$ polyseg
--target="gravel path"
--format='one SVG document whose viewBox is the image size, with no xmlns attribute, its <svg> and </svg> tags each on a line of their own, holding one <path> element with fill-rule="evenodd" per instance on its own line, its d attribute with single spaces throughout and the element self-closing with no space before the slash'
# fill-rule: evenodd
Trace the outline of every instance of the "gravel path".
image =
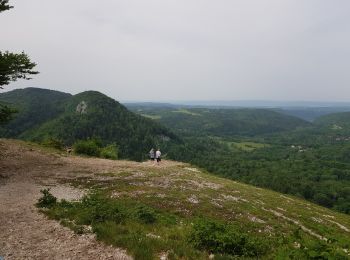
<svg viewBox="0 0 350 260">
<path fill-rule="evenodd" d="M 54 193 L 68 199 L 77 199 L 84 193 L 80 190 L 75 191 L 71 188 L 54 182 L 57 177 L 72 176 L 79 168 L 78 156 L 75 163 L 72 167 L 67 159 L 53 154 L 42 153 L 35 148 L 27 147 L 16 141 L 0 140 L 0 254 L 5 260 L 16 259 L 131 259 L 124 250 L 110 247 L 96 241 L 93 235 L 77 235 L 69 229 L 62 226 L 56 221 L 47 219 L 34 205 L 40 195 L 40 191 L 48 181 L 53 188 Z M 106 162 L 107 166 L 111 166 L 111 162 Z"/>
</svg>

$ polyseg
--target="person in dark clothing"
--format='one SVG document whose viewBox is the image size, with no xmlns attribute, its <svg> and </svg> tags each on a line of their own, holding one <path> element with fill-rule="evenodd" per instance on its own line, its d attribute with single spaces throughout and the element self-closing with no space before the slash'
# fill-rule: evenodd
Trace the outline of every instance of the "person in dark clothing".
<svg viewBox="0 0 350 260">
<path fill-rule="evenodd" d="M 155 152 L 153 148 L 152 148 L 149 153 L 149 157 L 151 161 L 154 161 L 155 157 Z"/>
</svg>

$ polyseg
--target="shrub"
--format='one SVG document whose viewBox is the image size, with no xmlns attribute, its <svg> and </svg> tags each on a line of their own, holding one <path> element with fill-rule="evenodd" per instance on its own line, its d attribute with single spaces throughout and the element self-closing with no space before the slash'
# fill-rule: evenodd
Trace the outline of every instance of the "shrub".
<svg viewBox="0 0 350 260">
<path fill-rule="evenodd" d="M 97 194 L 92 194 L 92 195 L 84 197 L 81 204 L 78 205 L 78 213 L 76 216 L 78 224 L 86 225 L 90 225 L 94 223 L 97 223 L 109 221 L 116 223 L 120 223 L 124 220 L 125 216 L 117 202 L 113 201 L 113 200 L 101 197 Z"/>
<path fill-rule="evenodd" d="M 120 223 L 124 218 L 123 214 L 119 208 L 115 203 L 106 201 L 102 201 L 102 202 L 94 207 L 93 214 L 93 218 L 94 222 L 100 222 L 111 221 L 116 223 Z"/>
<path fill-rule="evenodd" d="M 117 148 L 116 144 L 111 144 L 101 149 L 100 156 L 107 159 L 114 159 L 114 160 L 118 159 L 118 146 Z"/>
<path fill-rule="evenodd" d="M 90 139 L 88 140 L 79 140 L 74 143 L 73 148 L 76 154 L 84 154 L 86 155 L 99 157 L 100 155 L 100 147 L 96 140 Z"/>
<path fill-rule="evenodd" d="M 156 220 L 157 220 L 155 211 L 151 208 L 143 205 L 144 206 L 138 206 L 135 211 L 135 215 L 137 219 L 146 224 L 151 224 L 156 222 Z"/>
<path fill-rule="evenodd" d="M 316 203 L 326 207 L 331 207 L 333 204 L 332 200 L 325 194 L 321 193 L 317 193 L 314 197 L 314 200 Z"/>
<path fill-rule="evenodd" d="M 63 142 L 60 140 L 50 137 L 51 138 L 46 139 L 42 144 L 47 147 L 51 147 L 57 149 L 62 150 L 64 146 Z"/>
<path fill-rule="evenodd" d="M 41 208 L 51 208 L 56 205 L 57 201 L 57 198 L 52 195 L 49 191 L 51 189 L 44 189 L 39 191 L 44 195 L 40 198 L 39 197 L 38 203 L 36 205 Z"/>
<path fill-rule="evenodd" d="M 236 256 L 240 256 L 257 257 L 262 255 L 266 252 L 267 248 L 265 244 L 249 235 L 243 233 L 232 226 L 223 224 L 223 223 L 216 221 L 204 219 L 198 219 L 194 224 L 192 232 L 190 234 L 189 240 L 193 245 L 196 248 L 200 250 L 206 250 L 213 253 Z"/>
<path fill-rule="evenodd" d="M 344 260 L 349 259 L 348 255 L 344 251 L 328 242 L 328 243 L 321 241 L 299 241 L 301 245 L 300 248 L 296 248 L 293 246 L 286 247 L 279 250 L 276 254 L 276 259 L 308 259 L 326 260 L 330 259 L 339 260 Z"/>
</svg>

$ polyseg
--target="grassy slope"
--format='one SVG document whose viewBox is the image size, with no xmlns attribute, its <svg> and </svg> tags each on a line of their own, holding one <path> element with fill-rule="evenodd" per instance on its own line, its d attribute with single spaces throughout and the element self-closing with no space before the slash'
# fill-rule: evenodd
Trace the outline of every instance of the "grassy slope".
<svg viewBox="0 0 350 260">
<path fill-rule="evenodd" d="M 107 243 L 127 248 L 129 252 L 139 259 L 151 258 L 165 253 L 174 258 L 182 257 L 196 259 L 205 258 L 210 254 L 203 248 L 197 248 L 190 243 L 189 237 L 197 220 L 211 220 L 231 225 L 242 234 L 254 239 L 263 245 L 269 247 L 260 255 L 266 258 L 287 259 L 299 259 L 307 257 L 322 257 L 316 259 L 325 259 L 329 258 L 328 250 L 344 256 L 336 259 L 347 259 L 344 250 L 350 250 L 350 216 L 338 213 L 297 198 L 239 183 L 207 174 L 187 164 L 168 162 L 159 167 L 144 163 L 137 164 L 132 162 L 116 161 L 116 165 L 120 165 L 119 169 L 92 176 L 65 181 L 77 187 L 90 189 L 101 197 L 100 204 L 115 205 L 121 210 L 124 221 L 116 223 L 110 221 L 92 222 L 93 229 L 99 239 Z M 58 219 L 78 232 L 85 232 L 77 223 L 92 224 L 86 221 L 86 213 L 91 210 L 89 202 L 79 203 L 68 206 L 62 205 L 54 208 L 47 212 L 51 217 Z M 148 224 L 132 217 L 124 217 L 131 214 L 141 206 L 147 208 L 146 212 L 156 217 L 154 223 Z M 104 213 L 109 210 L 101 208 Z"/>
</svg>

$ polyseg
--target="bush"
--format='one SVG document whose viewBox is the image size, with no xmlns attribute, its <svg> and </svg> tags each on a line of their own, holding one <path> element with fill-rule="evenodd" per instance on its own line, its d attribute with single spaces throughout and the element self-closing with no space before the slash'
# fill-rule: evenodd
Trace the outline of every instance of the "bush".
<svg viewBox="0 0 350 260">
<path fill-rule="evenodd" d="M 190 234 L 189 240 L 193 245 L 196 248 L 200 250 L 206 250 L 211 253 L 228 255 L 235 256 L 240 256 L 257 257 L 263 255 L 267 250 L 266 245 L 257 239 L 255 239 L 249 235 L 243 233 L 236 229 L 232 226 L 226 225 L 220 222 L 211 220 L 203 219 L 198 219 L 194 224 L 192 232 Z"/>
<path fill-rule="evenodd" d="M 300 248 L 296 248 L 293 246 L 286 247 L 279 250 L 276 254 L 276 259 L 305 259 L 326 260 L 330 259 L 339 260 L 344 260 L 349 259 L 348 255 L 341 249 L 335 246 L 330 243 L 326 243 L 322 241 L 300 241 L 299 239 L 300 244 Z"/>
<path fill-rule="evenodd" d="M 94 223 L 104 222 L 109 221 L 116 223 L 121 223 L 125 218 L 125 216 L 117 202 L 106 198 L 101 197 L 96 194 L 84 197 L 81 204 L 78 204 L 78 213 L 76 216 L 78 224 L 86 225 L 90 225 Z"/>
<path fill-rule="evenodd" d="M 73 148 L 75 152 L 75 153 L 80 154 L 99 157 L 100 155 L 101 149 L 99 145 L 96 140 L 90 139 L 88 140 L 79 140 L 74 143 Z"/>
<path fill-rule="evenodd" d="M 0 125 L 6 124 L 7 123 L 11 120 L 13 119 L 14 114 L 18 112 L 16 109 L 12 108 L 2 104 L 0 104 Z"/>
<path fill-rule="evenodd" d="M 57 139 L 53 138 L 49 138 L 45 140 L 42 144 L 47 147 L 51 147 L 57 149 L 62 150 L 64 146 L 63 142 Z"/>
<path fill-rule="evenodd" d="M 100 156 L 107 159 L 111 159 L 115 160 L 118 159 L 118 146 L 117 148 L 116 144 L 111 144 L 101 149 Z"/>
<path fill-rule="evenodd" d="M 36 205 L 41 208 L 51 208 L 55 206 L 57 202 L 57 198 L 52 195 L 49 191 L 50 189 L 39 190 L 43 195 L 40 199 L 39 197 L 38 203 Z"/>
<path fill-rule="evenodd" d="M 110 202 L 106 201 L 102 201 L 102 202 L 94 207 L 93 213 L 92 217 L 93 217 L 94 222 L 102 222 L 111 221 L 116 223 L 120 223 L 124 218 L 123 214 L 117 205 L 111 201 Z"/>
<path fill-rule="evenodd" d="M 147 206 L 138 206 L 135 211 L 135 215 L 137 219 L 146 224 L 151 224 L 156 222 L 156 220 L 157 220 L 155 211 L 151 208 Z"/>
<path fill-rule="evenodd" d="M 116 144 L 112 144 L 102 148 L 102 146 L 101 142 L 95 139 L 90 139 L 86 140 L 79 140 L 74 143 L 73 148 L 76 154 L 82 154 L 90 156 L 100 157 L 108 159 L 114 159 L 114 160 L 118 159 L 118 148 Z"/>
<path fill-rule="evenodd" d="M 317 193 L 314 197 L 314 201 L 318 204 L 326 207 L 331 207 L 333 204 L 332 200 L 325 194 L 321 193 Z"/>
</svg>

